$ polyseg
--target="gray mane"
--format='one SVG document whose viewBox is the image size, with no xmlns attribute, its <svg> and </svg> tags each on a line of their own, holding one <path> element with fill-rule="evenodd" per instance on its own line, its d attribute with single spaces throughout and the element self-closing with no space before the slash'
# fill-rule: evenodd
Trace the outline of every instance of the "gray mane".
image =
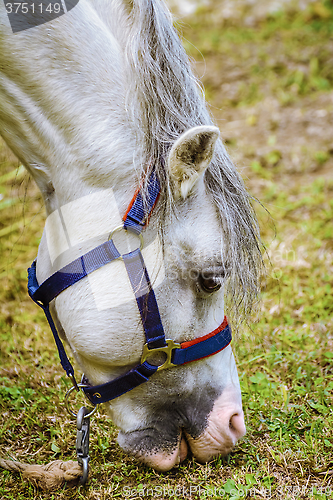
<svg viewBox="0 0 333 500">
<path fill-rule="evenodd" d="M 126 52 L 132 75 L 129 79 L 128 98 L 132 103 L 128 108 L 132 110 L 131 118 L 136 125 L 138 144 L 144 144 L 144 161 L 149 163 L 153 160 L 163 188 L 164 213 L 166 213 L 172 199 L 169 182 L 162 159 L 166 157 L 172 143 L 185 131 L 194 126 L 212 124 L 212 120 L 207 110 L 200 87 L 191 70 L 188 58 L 173 27 L 171 17 L 161 0 L 134 0 L 130 17 L 133 21 Z M 229 158 L 220 139 L 216 146 L 214 157 L 205 177 L 206 189 L 211 195 L 220 216 L 227 245 L 227 254 L 222 256 L 227 263 L 231 273 L 227 288 L 227 301 L 228 314 L 232 316 L 234 324 L 238 325 L 241 318 L 248 316 L 257 300 L 260 289 L 260 279 L 263 269 L 260 237 L 256 217 L 251 204 L 251 199 L 245 189 L 243 182 Z"/>
</svg>

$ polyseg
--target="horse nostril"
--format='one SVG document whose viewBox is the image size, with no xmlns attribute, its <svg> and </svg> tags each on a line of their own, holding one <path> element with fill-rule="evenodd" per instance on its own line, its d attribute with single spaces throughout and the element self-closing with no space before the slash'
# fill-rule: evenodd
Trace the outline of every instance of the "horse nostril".
<svg viewBox="0 0 333 500">
<path fill-rule="evenodd" d="M 243 412 L 241 413 L 236 413 L 232 415 L 229 421 L 229 427 L 232 434 L 238 439 L 245 435 L 246 431 L 244 419 Z"/>
</svg>

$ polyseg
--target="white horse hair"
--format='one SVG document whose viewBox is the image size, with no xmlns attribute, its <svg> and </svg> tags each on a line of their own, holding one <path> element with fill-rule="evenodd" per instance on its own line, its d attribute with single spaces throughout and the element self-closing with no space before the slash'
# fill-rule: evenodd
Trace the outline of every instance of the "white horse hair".
<svg viewBox="0 0 333 500">
<path fill-rule="evenodd" d="M 147 197 L 146 173 L 154 165 L 163 190 L 144 235 L 143 255 L 153 283 L 166 336 L 177 342 L 193 340 L 215 330 L 224 319 L 224 294 L 227 298 L 227 310 L 234 326 L 249 316 L 258 296 L 263 265 L 259 232 L 251 200 L 238 173 L 230 160 L 209 114 L 199 84 L 195 78 L 168 11 L 162 0 L 81 0 L 70 12 L 40 26 L 13 33 L 4 6 L 0 2 L 0 133 L 34 178 L 43 195 L 48 216 L 37 256 L 37 278 L 40 283 L 63 266 L 105 241 L 111 231 L 118 226 L 137 186 L 142 182 Z M 156 469 L 167 470 L 186 458 L 189 447 L 198 460 L 205 462 L 220 454 L 227 454 L 245 432 L 239 381 L 232 351 L 229 346 L 213 356 L 156 373 L 146 383 L 108 403 L 107 410 L 120 431 L 118 441 L 122 447 Z M 64 291 L 53 301 L 51 311 L 61 335 L 68 342 L 79 365 L 93 385 L 108 382 L 139 363 L 145 339 L 138 308 L 122 261 L 110 263 Z"/>
<path fill-rule="evenodd" d="M 188 58 L 172 25 L 170 13 L 162 3 L 144 0 L 133 3 L 130 10 L 131 30 L 125 50 L 130 72 L 127 93 L 127 107 L 136 126 L 138 144 L 144 144 L 143 168 L 153 159 L 164 190 L 164 207 L 167 212 L 167 206 L 173 199 L 170 181 L 160 160 L 166 157 L 171 145 L 184 132 L 192 127 L 211 124 L 212 120 L 206 106 L 199 82 L 192 73 Z M 220 217 L 227 246 L 224 250 L 223 261 L 227 263 L 230 278 L 226 289 L 228 314 L 233 316 L 235 328 L 240 319 L 249 316 L 260 292 L 260 278 L 263 272 L 262 247 L 256 218 L 251 203 L 251 198 L 245 189 L 244 184 L 228 155 L 220 139 L 216 142 L 214 155 L 205 175 L 205 184 L 214 201 Z"/>
</svg>

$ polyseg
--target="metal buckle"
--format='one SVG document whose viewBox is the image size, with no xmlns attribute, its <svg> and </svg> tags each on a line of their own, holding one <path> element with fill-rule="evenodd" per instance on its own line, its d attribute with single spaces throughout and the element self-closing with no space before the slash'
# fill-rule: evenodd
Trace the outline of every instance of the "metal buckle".
<svg viewBox="0 0 333 500">
<path fill-rule="evenodd" d="M 108 240 L 112 240 L 115 233 L 120 231 L 122 230 L 127 231 L 133 236 L 135 236 L 139 238 L 140 242 L 138 249 L 141 251 L 143 248 L 144 240 L 143 242 L 143 237 L 142 233 L 138 233 L 129 229 L 127 229 L 123 226 L 117 226 L 109 235 Z M 114 245 L 116 249 L 116 245 L 114 243 Z M 120 255 L 120 258 L 122 258 L 122 255 Z"/>
<path fill-rule="evenodd" d="M 181 347 L 180 343 L 176 343 L 171 339 L 166 339 L 167 346 L 162 347 L 158 348 L 153 348 L 149 349 L 147 342 L 143 347 L 143 351 L 141 359 L 141 364 L 145 362 L 150 355 L 162 352 L 166 354 L 167 358 L 164 363 L 157 367 L 157 372 L 171 367 L 176 366 L 172 361 L 172 354 L 174 349 L 180 349 Z"/>
</svg>

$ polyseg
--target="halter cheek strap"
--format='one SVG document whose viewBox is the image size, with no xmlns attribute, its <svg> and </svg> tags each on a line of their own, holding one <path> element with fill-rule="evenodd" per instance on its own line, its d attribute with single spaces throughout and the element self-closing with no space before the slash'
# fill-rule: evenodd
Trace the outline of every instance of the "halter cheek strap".
<svg viewBox="0 0 333 500">
<path fill-rule="evenodd" d="M 68 376 L 72 379 L 76 388 L 74 370 L 67 356 L 63 345 L 60 339 L 49 309 L 50 302 L 66 289 L 101 267 L 119 258 L 123 259 L 128 276 L 136 299 L 142 322 L 146 339 L 140 363 L 123 375 L 107 383 L 95 386 L 88 385 L 82 388 L 85 394 L 93 404 L 103 403 L 116 398 L 149 380 L 150 376 L 161 370 L 195 361 L 212 355 L 224 349 L 230 344 L 232 336 L 226 317 L 221 325 L 214 331 L 204 336 L 188 342 L 176 343 L 172 340 L 166 339 L 155 295 L 141 251 L 141 247 L 122 256 L 115 246 L 112 240 L 113 231 L 109 240 L 83 255 L 55 273 L 39 285 L 36 276 L 36 260 L 28 270 L 28 291 L 30 296 L 43 310 L 48 321 L 56 343 L 61 363 Z M 138 235 L 141 239 L 141 231 L 145 227 L 156 204 L 160 191 L 159 181 L 153 169 L 148 181 L 147 194 L 144 200 L 140 188 L 136 193 L 124 216 L 124 229 Z M 149 359 L 157 353 L 163 354 L 166 359 L 162 364 L 157 366 L 149 363 Z"/>
</svg>

